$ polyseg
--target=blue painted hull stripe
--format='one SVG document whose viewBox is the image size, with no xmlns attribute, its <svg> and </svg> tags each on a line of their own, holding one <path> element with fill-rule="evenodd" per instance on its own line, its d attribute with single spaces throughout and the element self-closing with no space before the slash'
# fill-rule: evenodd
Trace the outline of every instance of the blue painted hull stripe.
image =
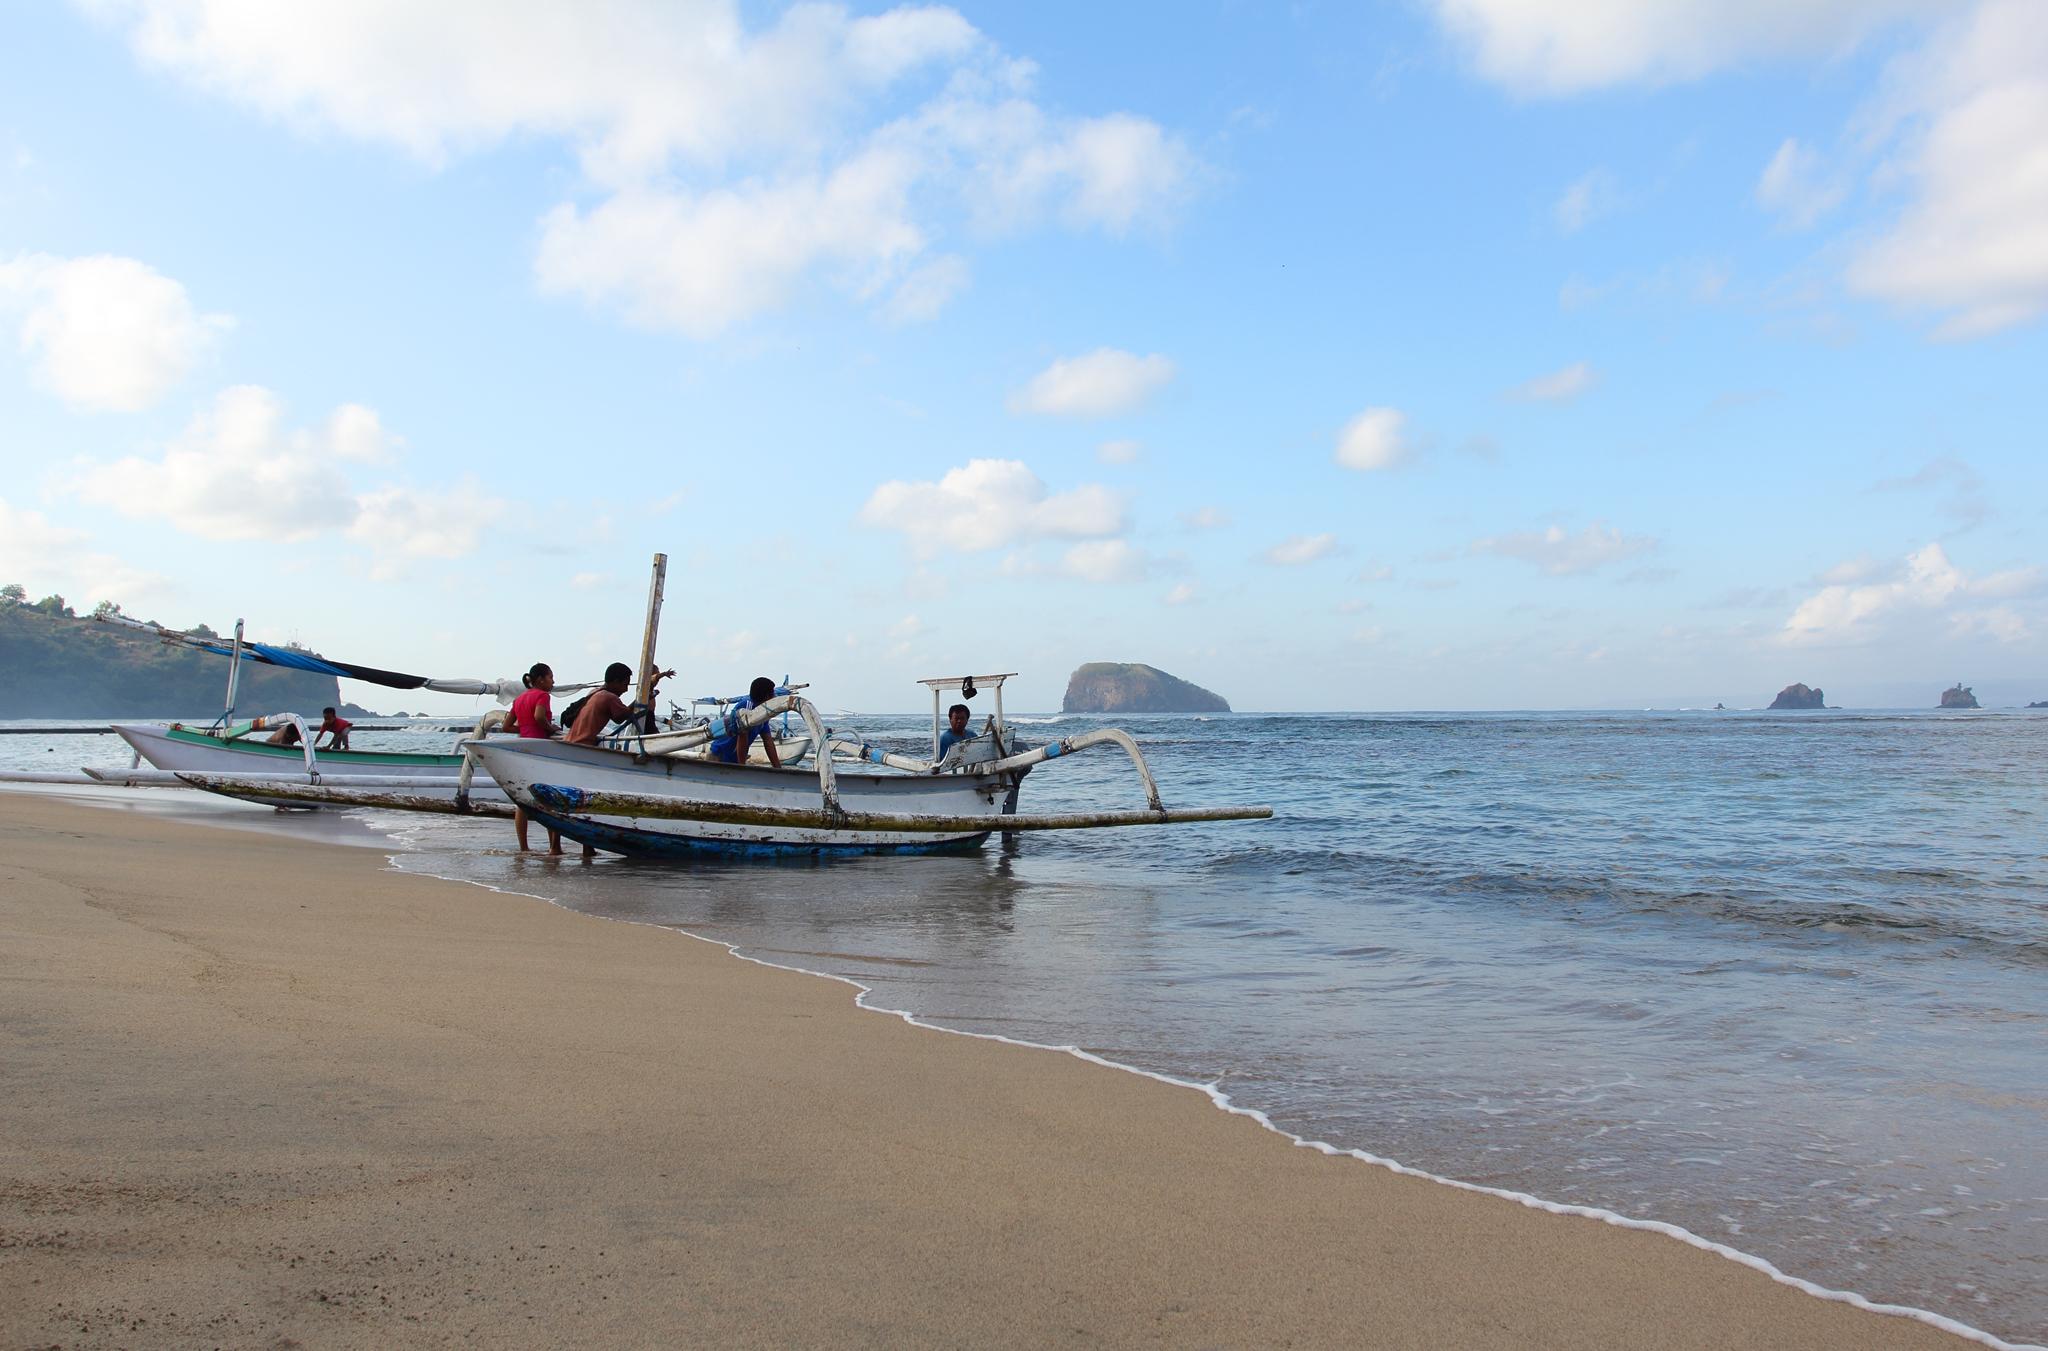
<svg viewBox="0 0 2048 1351">
<path fill-rule="evenodd" d="M 976 852 L 988 838 L 987 833 L 955 840 L 898 844 L 790 844 L 686 837 L 620 827 L 529 807 L 530 818 L 582 844 L 632 857 L 655 858 L 719 857 L 822 857 Z"/>
</svg>

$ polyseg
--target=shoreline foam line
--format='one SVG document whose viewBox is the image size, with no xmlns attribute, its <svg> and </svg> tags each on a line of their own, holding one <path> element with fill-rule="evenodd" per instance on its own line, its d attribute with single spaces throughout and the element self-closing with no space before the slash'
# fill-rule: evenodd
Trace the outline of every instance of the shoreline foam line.
<svg viewBox="0 0 2048 1351">
<path fill-rule="evenodd" d="M 1914 1320 L 1999 1351 L 2048 1351 L 2044 1344 L 2011 1341 L 1942 1314 L 1912 1306 L 1879 1302 L 1857 1292 L 1833 1289 L 1782 1271 L 1767 1259 L 1720 1243 L 1668 1222 L 1633 1218 L 1602 1208 L 1554 1202 L 1525 1193 L 1471 1183 L 1408 1166 L 1390 1158 L 1303 1137 L 1278 1126 L 1263 1110 L 1236 1104 L 1213 1083 L 1200 1083 L 1112 1060 L 1076 1046 L 1038 1043 L 993 1033 L 970 1031 L 923 1020 L 913 1012 L 866 1002 L 874 989 L 851 977 L 767 960 L 741 951 L 736 944 L 694 932 L 675 924 L 588 914 L 547 896 L 513 890 L 477 880 L 403 868 L 396 853 L 385 857 L 390 871 L 477 886 L 493 893 L 537 901 L 587 919 L 652 928 L 722 948 L 737 959 L 767 968 L 824 979 L 853 987 L 855 1009 L 896 1017 L 921 1029 L 1035 1050 L 1063 1053 L 1089 1063 L 1204 1094 L 1220 1111 L 1248 1118 L 1296 1146 L 1329 1155 L 1347 1157 L 1393 1172 L 1463 1191 L 1511 1200 L 1525 1207 L 1560 1216 L 1590 1219 L 1618 1227 L 1663 1235 L 1761 1273 L 1773 1281 L 1830 1302 L 1844 1303 L 1870 1313 Z M 416 845 L 403 829 L 394 829 L 390 838 Z"/>
</svg>

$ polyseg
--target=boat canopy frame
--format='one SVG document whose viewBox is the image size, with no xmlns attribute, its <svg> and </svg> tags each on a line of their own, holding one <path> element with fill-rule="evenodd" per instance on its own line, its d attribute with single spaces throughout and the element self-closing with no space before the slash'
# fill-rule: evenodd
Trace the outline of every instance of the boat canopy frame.
<svg viewBox="0 0 2048 1351">
<path fill-rule="evenodd" d="M 932 761 L 940 759 L 939 741 L 945 722 L 942 706 L 945 692 L 957 689 L 963 699 L 971 700 L 984 686 L 994 693 L 994 712 L 986 727 L 997 736 L 999 751 L 1007 751 L 1010 744 L 1009 728 L 1004 717 L 1002 687 L 1007 679 L 1016 676 L 1016 672 L 922 678 L 917 682 L 930 688 L 932 695 L 932 720 L 931 733 Z"/>
</svg>

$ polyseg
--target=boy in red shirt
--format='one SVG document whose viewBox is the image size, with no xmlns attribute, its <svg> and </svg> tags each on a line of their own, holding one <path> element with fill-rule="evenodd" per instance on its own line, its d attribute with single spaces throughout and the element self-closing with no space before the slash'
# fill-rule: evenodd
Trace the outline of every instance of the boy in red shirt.
<svg viewBox="0 0 2048 1351">
<path fill-rule="evenodd" d="M 323 720 L 315 734 L 315 748 L 319 750 L 319 739 L 323 734 L 332 738 L 326 749 L 342 751 L 349 749 L 349 733 L 352 723 L 339 717 L 335 708 L 330 706 L 323 709 Z"/>
</svg>

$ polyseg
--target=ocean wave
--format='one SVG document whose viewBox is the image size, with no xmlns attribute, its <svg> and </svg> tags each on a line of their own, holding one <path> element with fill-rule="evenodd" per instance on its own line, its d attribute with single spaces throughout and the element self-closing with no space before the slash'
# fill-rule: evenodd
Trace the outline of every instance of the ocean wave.
<svg viewBox="0 0 2048 1351">
<path fill-rule="evenodd" d="M 1341 885 L 1354 896 L 1389 902 L 1424 900 L 1507 904 L 1594 922 L 1614 922 L 1625 916 L 1707 919 L 1785 938 L 1887 940 L 1946 953 L 1958 951 L 2025 966 L 2048 965 L 2048 931 L 2022 906 L 2003 923 L 1998 910 L 1980 904 L 1964 911 L 1917 903 L 1896 895 L 1895 875 L 1955 888 L 1970 884 L 1950 870 L 1851 870 L 1859 881 L 1894 890 L 1888 901 L 1769 895 L 1753 888 L 1659 887 L 1619 876 L 1568 873 L 1535 867 L 1488 869 L 1380 852 L 1319 850 L 1285 845 L 1254 845 L 1216 855 L 1201 866 L 1210 876 L 1228 876 L 1236 886 L 1256 876 Z"/>
</svg>

